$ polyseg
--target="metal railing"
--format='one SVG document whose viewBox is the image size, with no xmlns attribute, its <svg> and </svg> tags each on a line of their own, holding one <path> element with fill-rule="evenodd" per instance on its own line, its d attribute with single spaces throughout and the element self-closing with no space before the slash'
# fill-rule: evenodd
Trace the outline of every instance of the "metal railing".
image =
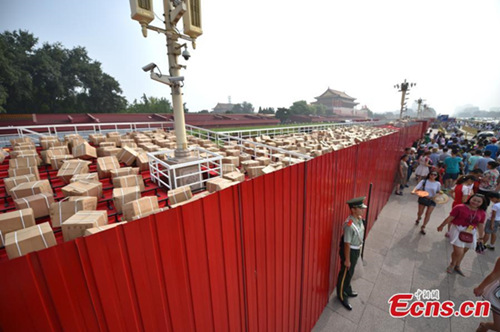
<svg viewBox="0 0 500 332">
<path fill-rule="evenodd" d="M 10 145 L 10 139 L 21 137 L 30 137 L 36 144 L 41 136 L 56 136 L 62 140 L 66 134 L 78 134 L 87 139 L 89 134 L 105 134 L 109 132 L 118 132 L 122 134 L 132 131 L 145 131 L 157 129 L 173 129 L 173 122 L 124 122 L 122 123 L 94 123 L 78 124 L 56 125 L 41 125 L 10 127 L 0 127 L 0 147 L 6 147 Z"/>
<path fill-rule="evenodd" d="M 158 185 L 165 187 L 169 190 L 177 188 L 185 185 L 189 185 L 193 188 L 197 188 L 206 187 L 206 182 L 211 178 L 222 176 L 222 156 L 213 152 L 197 147 L 193 147 L 189 149 L 194 160 L 177 164 L 175 163 L 174 154 L 174 150 L 166 150 L 147 153 L 149 160 L 149 168 L 152 181 Z"/>
<path fill-rule="evenodd" d="M 326 130 L 332 128 L 344 127 L 356 125 L 372 126 L 377 125 L 384 125 L 387 121 L 370 121 L 366 122 L 360 122 L 338 123 L 330 123 L 310 125 L 296 126 L 281 127 L 265 128 L 258 129 L 238 130 L 224 131 L 219 133 L 235 137 L 246 139 L 256 137 L 264 135 L 269 136 L 274 136 L 290 134 L 298 133 L 296 134 L 309 133 L 319 130 Z"/>
</svg>

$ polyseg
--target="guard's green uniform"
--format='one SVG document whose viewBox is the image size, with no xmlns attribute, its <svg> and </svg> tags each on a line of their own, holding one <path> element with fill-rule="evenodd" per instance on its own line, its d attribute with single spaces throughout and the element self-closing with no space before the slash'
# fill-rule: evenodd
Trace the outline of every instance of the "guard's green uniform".
<svg viewBox="0 0 500 332">
<path fill-rule="evenodd" d="M 347 296 L 355 296 L 351 287 L 351 281 L 355 268 L 356 264 L 361 252 L 361 247 L 363 243 L 365 226 L 362 219 L 350 215 L 343 224 L 343 240 L 340 247 L 341 268 L 337 280 L 337 295 L 341 302 L 349 309 L 351 308 L 347 300 Z M 344 264 L 345 260 L 344 243 L 350 243 L 350 261 L 351 265 L 348 270 Z M 363 203 L 364 197 L 353 199 L 347 202 L 350 207 L 367 208 Z"/>
<path fill-rule="evenodd" d="M 351 266 L 347 270 L 344 264 L 345 258 L 344 247 L 342 243 L 340 250 L 341 266 L 338 278 L 337 287 L 337 293 L 342 302 L 348 294 L 352 294 L 351 281 L 355 268 L 358 259 L 361 251 L 361 247 L 363 243 L 364 229 L 363 221 L 350 215 L 344 223 L 344 228 L 343 243 L 350 243 L 350 260 Z"/>
</svg>

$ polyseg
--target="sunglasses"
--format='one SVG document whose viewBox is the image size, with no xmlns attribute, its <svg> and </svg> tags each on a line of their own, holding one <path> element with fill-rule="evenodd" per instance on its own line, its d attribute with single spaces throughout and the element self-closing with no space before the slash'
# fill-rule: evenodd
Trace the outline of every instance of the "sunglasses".
<svg viewBox="0 0 500 332">
<path fill-rule="evenodd" d="M 439 174 L 435 173 L 430 173 L 430 175 L 438 176 L 437 175 Z"/>
</svg>

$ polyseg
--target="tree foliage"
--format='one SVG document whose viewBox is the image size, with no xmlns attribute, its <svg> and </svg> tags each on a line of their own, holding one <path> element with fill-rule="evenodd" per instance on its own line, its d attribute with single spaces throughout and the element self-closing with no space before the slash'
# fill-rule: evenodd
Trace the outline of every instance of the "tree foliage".
<svg viewBox="0 0 500 332">
<path fill-rule="evenodd" d="M 121 95 L 122 91 L 118 82 L 112 77 L 102 71 L 100 63 L 91 59 L 84 47 L 76 47 L 72 49 L 66 49 L 59 43 L 50 44 L 45 42 L 41 47 L 36 48 L 38 40 L 34 35 L 26 31 L 19 30 L 12 32 L 6 31 L 0 35 L 0 111 L 12 113 L 42 113 L 75 112 L 116 112 L 125 111 L 127 104 L 126 99 Z"/>
<path fill-rule="evenodd" d="M 261 114 L 275 114 L 275 112 L 274 108 L 271 107 L 267 108 L 263 108 L 259 107 L 259 109 L 258 113 Z"/>
<path fill-rule="evenodd" d="M 225 112 L 228 114 L 251 114 L 254 112 L 254 108 L 252 104 L 248 102 L 244 101 L 244 102 L 240 104 L 236 104 L 232 107 L 231 111 Z"/>
<path fill-rule="evenodd" d="M 170 101 L 163 97 L 159 98 L 155 97 L 147 97 L 144 93 L 140 100 L 141 101 L 134 100 L 132 104 L 127 107 L 127 112 L 130 113 L 173 113 L 173 109 L 172 109 Z"/>
</svg>

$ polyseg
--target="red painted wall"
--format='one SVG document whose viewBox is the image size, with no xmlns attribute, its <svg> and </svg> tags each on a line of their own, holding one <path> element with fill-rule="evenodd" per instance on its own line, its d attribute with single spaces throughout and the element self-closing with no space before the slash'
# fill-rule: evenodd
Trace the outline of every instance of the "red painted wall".
<svg viewBox="0 0 500 332">
<path fill-rule="evenodd" d="M 60 330 L 83 331 L 89 330 L 206 331 L 309 331 L 315 324 L 333 291 L 339 266 L 338 245 L 342 231 L 342 223 L 348 214 L 346 200 L 356 196 L 368 195 L 369 184 L 373 183 L 368 226 L 369 230 L 391 194 L 396 168 L 404 148 L 421 136 L 429 123 L 421 122 L 397 133 L 328 154 L 243 183 L 189 204 L 85 238 L 70 242 L 0 264 L 0 329 L 7 331 L 56 331 Z"/>
</svg>

